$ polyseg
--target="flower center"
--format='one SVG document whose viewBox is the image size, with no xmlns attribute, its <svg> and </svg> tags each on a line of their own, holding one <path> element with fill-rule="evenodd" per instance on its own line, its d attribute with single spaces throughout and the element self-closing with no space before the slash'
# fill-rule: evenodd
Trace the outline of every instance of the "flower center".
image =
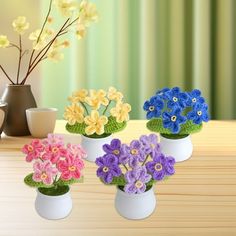
<svg viewBox="0 0 236 236">
<path fill-rule="evenodd" d="M 173 101 L 176 102 L 178 101 L 178 98 L 177 97 L 173 97 Z"/>
<path fill-rule="evenodd" d="M 155 107 L 154 106 L 150 106 L 149 109 L 150 111 L 154 111 L 155 109 Z"/>
<path fill-rule="evenodd" d="M 109 168 L 105 166 L 104 168 L 103 166 L 103 172 L 105 172 L 105 173 L 109 171 Z"/>
<path fill-rule="evenodd" d="M 47 178 L 48 177 L 46 173 L 44 171 L 41 175 L 41 179 L 43 180 Z"/>
<path fill-rule="evenodd" d="M 75 171 L 76 169 L 76 167 L 75 166 L 71 166 L 67 169 L 69 169 L 69 171 Z"/>
<path fill-rule="evenodd" d="M 195 103 L 197 100 L 196 98 L 193 98 L 192 101 L 193 102 Z"/>
<path fill-rule="evenodd" d="M 171 119 L 172 122 L 175 122 L 177 118 L 176 116 L 172 116 Z"/>
<path fill-rule="evenodd" d="M 113 154 L 118 155 L 120 154 L 120 151 L 116 149 L 116 150 L 113 151 Z"/>
<path fill-rule="evenodd" d="M 197 113 L 199 117 L 200 116 L 202 115 L 202 111 L 198 111 Z"/>
<path fill-rule="evenodd" d="M 141 188 L 142 188 L 144 184 L 139 180 L 137 182 L 136 180 L 135 186 L 140 189 Z"/>
<path fill-rule="evenodd" d="M 52 150 L 53 153 L 57 153 L 58 152 L 58 148 L 57 147 L 53 147 Z"/>
<path fill-rule="evenodd" d="M 138 154 L 138 150 L 136 149 L 132 149 L 131 152 L 132 155 L 137 155 Z"/>
<path fill-rule="evenodd" d="M 155 166 L 155 170 L 157 171 L 161 171 L 163 168 L 161 164 L 159 163 L 158 162 Z"/>
<path fill-rule="evenodd" d="M 150 145 L 153 150 L 155 147 L 155 146 L 156 145 L 152 144 Z"/>
<path fill-rule="evenodd" d="M 31 152 L 33 151 L 33 148 L 30 144 L 28 147 L 28 151 Z"/>
</svg>

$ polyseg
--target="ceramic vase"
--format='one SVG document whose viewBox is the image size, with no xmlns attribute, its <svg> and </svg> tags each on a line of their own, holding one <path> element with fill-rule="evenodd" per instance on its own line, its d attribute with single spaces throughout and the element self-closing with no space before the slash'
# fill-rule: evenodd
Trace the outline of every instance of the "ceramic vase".
<svg viewBox="0 0 236 236">
<path fill-rule="evenodd" d="M 162 153 L 168 156 L 171 156 L 175 158 L 176 162 L 181 162 L 186 160 L 190 158 L 192 154 L 193 150 L 193 146 L 190 135 L 187 135 L 189 136 L 179 139 L 169 139 L 162 136 L 160 136 L 160 145 Z"/>
<path fill-rule="evenodd" d="M 130 194 L 126 193 L 120 189 L 118 187 L 117 190 L 115 200 L 115 207 L 118 213 L 122 216 L 128 219 L 135 220 L 143 219 L 146 218 L 151 215 L 154 211 L 156 207 L 156 200 L 153 188 L 152 188 L 145 192 L 140 194 Z"/>
<path fill-rule="evenodd" d="M 11 136 L 23 136 L 30 135 L 30 134 L 27 123 L 25 111 L 29 108 L 33 108 L 37 106 L 33 95 L 31 90 L 31 86 L 29 85 L 8 85 L 5 89 L 2 97 L 2 101 L 7 103 L 8 105 L 8 113 L 5 125 L 3 130 L 6 135 Z"/>
<path fill-rule="evenodd" d="M 87 137 L 82 135 L 81 140 L 81 144 L 85 151 L 86 151 L 87 155 L 87 156 L 86 160 L 91 162 L 95 162 L 96 158 L 103 156 L 105 153 L 102 148 L 104 144 L 110 144 L 110 143 L 112 139 L 112 135 L 102 138 L 93 138 Z"/>
<path fill-rule="evenodd" d="M 0 138 L 2 133 L 2 132 L 6 122 L 8 106 L 7 103 L 3 102 L 0 102 Z"/>
<path fill-rule="evenodd" d="M 38 190 L 37 191 L 37 196 L 35 202 L 35 208 L 38 214 L 42 217 L 46 219 L 53 220 L 63 219 L 69 215 L 72 209 L 72 201 L 70 193 L 70 191 L 62 195 L 56 196 L 49 196 L 42 193 Z"/>
</svg>

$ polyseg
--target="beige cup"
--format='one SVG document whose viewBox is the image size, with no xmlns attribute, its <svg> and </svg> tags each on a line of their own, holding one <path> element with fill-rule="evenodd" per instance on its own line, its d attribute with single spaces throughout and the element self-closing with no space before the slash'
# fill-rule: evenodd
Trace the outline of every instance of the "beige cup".
<svg viewBox="0 0 236 236">
<path fill-rule="evenodd" d="M 28 127 L 32 136 L 36 138 L 46 138 L 49 133 L 53 133 L 55 126 L 56 121 L 57 113 L 58 110 L 55 108 L 31 108 L 26 110 L 26 115 L 27 119 Z"/>
</svg>

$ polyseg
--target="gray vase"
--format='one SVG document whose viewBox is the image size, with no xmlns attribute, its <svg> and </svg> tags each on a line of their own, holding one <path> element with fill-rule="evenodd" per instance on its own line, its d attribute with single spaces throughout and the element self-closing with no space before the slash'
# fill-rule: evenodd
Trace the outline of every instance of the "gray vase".
<svg viewBox="0 0 236 236">
<path fill-rule="evenodd" d="M 1 135 L 6 121 L 7 113 L 7 109 L 8 107 L 7 103 L 3 102 L 0 101 L 0 135 Z"/>
<path fill-rule="evenodd" d="M 8 112 L 5 125 L 4 126 L 4 133 L 9 136 L 23 136 L 30 135 L 30 134 L 27 123 L 26 116 L 26 112 L 25 114 L 26 109 L 31 108 L 37 107 L 36 102 L 32 93 L 30 85 L 7 85 L 4 92 L 2 97 L 2 101 L 7 103 L 8 105 Z"/>
</svg>

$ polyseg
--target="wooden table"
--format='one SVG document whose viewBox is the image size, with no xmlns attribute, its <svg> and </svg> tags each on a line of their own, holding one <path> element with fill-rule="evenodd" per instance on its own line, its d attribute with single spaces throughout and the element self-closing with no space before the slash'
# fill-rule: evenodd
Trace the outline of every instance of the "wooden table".
<svg viewBox="0 0 236 236">
<path fill-rule="evenodd" d="M 86 162 L 85 179 L 85 183 L 72 186 L 73 210 L 68 218 L 58 221 L 50 221 L 40 218 L 34 210 L 35 190 L 24 185 L 23 180 L 24 176 L 32 170 L 31 164 L 26 163 L 20 149 L 24 143 L 30 141 L 30 137 L 16 138 L 3 136 L 0 142 L 0 236 L 12 235 L 37 236 L 62 236 L 66 235 L 71 236 L 75 235 L 82 236 L 86 235 L 119 236 L 160 236 L 165 235 L 198 236 L 202 235 L 227 236 L 236 236 L 236 121 L 212 121 L 206 124 L 201 132 L 192 136 L 194 151 L 192 158 L 185 162 L 176 164 L 176 174 L 168 180 L 157 185 L 155 189 L 158 205 L 154 214 L 144 220 L 136 221 L 126 220 L 118 215 L 114 207 L 115 187 L 103 185 L 96 176 L 96 165 Z M 145 121 L 130 121 L 125 131 L 121 132 L 115 136 L 127 142 L 134 138 L 138 138 L 141 134 L 149 133 L 145 126 Z M 65 121 L 58 121 L 55 133 L 66 133 L 64 127 Z M 79 136 L 66 134 L 65 138 L 75 142 L 80 140 Z"/>
</svg>

